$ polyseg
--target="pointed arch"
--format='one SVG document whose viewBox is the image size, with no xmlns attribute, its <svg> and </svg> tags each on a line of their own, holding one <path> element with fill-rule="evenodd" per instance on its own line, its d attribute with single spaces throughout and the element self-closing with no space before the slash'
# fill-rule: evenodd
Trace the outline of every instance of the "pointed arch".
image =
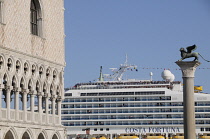
<svg viewBox="0 0 210 139">
<path fill-rule="evenodd" d="M 33 90 L 34 88 L 33 87 L 34 85 L 32 84 L 34 84 L 32 80 L 33 79 L 29 79 L 28 86 L 29 92 Z"/>
<path fill-rule="evenodd" d="M 51 138 L 54 139 L 61 139 L 61 136 L 59 132 L 57 130 L 54 134 L 53 133 Z"/>
<path fill-rule="evenodd" d="M 41 132 L 38 137 L 38 139 L 45 139 L 43 134 Z"/>
<path fill-rule="evenodd" d="M 12 132 L 10 131 L 8 131 L 5 136 L 5 139 L 15 139 Z"/>
<path fill-rule="evenodd" d="M 10 81 L 9 80 L 8 75 L 9 74 L 5 73 L 2 79 L 2 83 L 4 88 L 2 89 L 2 93 L 1 97 L 2 103 L 1 101 L 2 108 L 6 108 L 7 107 L 6 104 L 7 94 L 6 96 L 7 91 L 6 91 L 8 86 L 10 85 Z"/>
<path fill-rule="evenodd" d="M 9 129 L 5 134 L 3 138 L 6 139 L 17 139 L 18 137 L 15 129 L 13 127 Z"/>
<path fill-rule="evenodd" d="M 20 139 L 33 139 L 34 138 L 33 133 L 30 128 L 26 130 L 22 133 L 22 138 Z"/>
<path fill-rule="evenodd" d="M 50 86 L 50 93 L 51 95 L 55 95 L 55 86 L 53 82 Z"/>
<path fill-rule="evenodd" d="M 57 96 L 61 96 L 61 90 L 59 85 L 58 85 L 56 90 L 56 94 Z"/>
<path fill-rule="evenodd" d="M 46 94 L 48 93 L 48 89 L 47 84 L 48 83 L 44 82 L 43 87 L 43 93 Z"/>
<path fill-rule="evenodd" d="M 35 91 L 36 89 L 37 93 L 41 91 L 41 84 L 39 80 L 36 81 L 36 86 Z"/>
<path fill-rule="evenodd" d="M 9 77 L 7 73 L 5 73 L 3 77 L 2 82 L 4 86 L 9 86 L 10 84 L 9 85 L 10 82 L 8 77 Z"/>
<path fill-rule="evenodd" d="M 26 89 L 26 81 L 24 77 L 22 77 L 20 81 L 20 88 L 22 89 Z"/>
<path fill-rule="evenodd" d="M 26 132 L 25 132 L 22 137 L 22 139 L 30 139 L 30 137 L 28 133 Z"/>
<path fill-rule="evenodd" d="M 17 86 L 18 88 L 18 80 L 16 75 L 15 74 L 12 78 L 12 84 L 14 90 Z"/>
<path fill-rule="evenodd" d="M 47 134 L 45 130 L 44 130 L 38 135 L 38 139 L 47 139 L 48 138 Z"/>
<path fill-rule="evenodd" d="M 53 139 L 58 139 L 57 135 L 55 133 L 52 138 Z"/>
</svg>

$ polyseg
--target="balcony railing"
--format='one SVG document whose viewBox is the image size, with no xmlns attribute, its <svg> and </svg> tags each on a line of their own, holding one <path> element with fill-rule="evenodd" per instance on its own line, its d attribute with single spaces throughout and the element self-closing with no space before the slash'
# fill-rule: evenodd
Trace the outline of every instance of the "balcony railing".
<svg viewBox="0 0 210 139">
<path fill-rule="evenodd" d="M 10 108 L 9 113 L 8 113 L 6 108 L 1 108 L 0 111 L 0 120 L 5 121 L 14 121 L 18 122 L 33 123 L 43 125 L 61 125 L 60 120 L 58 115 L 57 115 L 42 113 L 27 111 L 25 112 L 21 110 L 16 111 L 15 109 L 11 109 Z"/>
</svg>

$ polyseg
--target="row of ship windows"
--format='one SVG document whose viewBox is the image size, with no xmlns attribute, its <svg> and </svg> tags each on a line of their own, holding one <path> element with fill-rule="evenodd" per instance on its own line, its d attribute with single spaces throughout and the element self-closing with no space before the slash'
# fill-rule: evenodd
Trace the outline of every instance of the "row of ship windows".
<svg viewBox="0 0 210 139">
<path fill-rule="evenodd" d="M 63 103 L 62 108 L 105 108 L 109 107 L 107 108 L 114 107 L 155 107 L 162 106 L 160 107 L 165 106 L 183 106 L 183 103 L 181 102 L 175 102 L 171 103 L 167 102 L 157 103 L 152 102 L 154 103 L 106 103 L 102 104 L 104 103 L 96 104 L 64 104 Z M 210 106 L 210 102 L 195 102 L 195 106 Z"/>
<path fill-rule="evenodd" d="M 175 121 L 98 121 L 82 122 L 63 122 L 61 123 L 65 126 L 88 126 L 105 125 L 183 125 L 183 120 L 179 120 Z M 210 124 L 210 120 L 196 120 L 196 124 L 202 124 L 200 125 L 205 124 Z"/>
<path fill-rule="evenodd" d="M 62 120 L 90 120 L 107 119 L 111 119 L 109 120 L 114 119 L 158 119 L 173 118 L 183 118 L 183 114 L 169 114 L 165 115 L 161 114 L 152 115 L 146 114 L 148 115 L 99 115 L 83 116 L 64 116 L 63 115 Z M 210 118 L 210 114 L 197 114 L 196 113 L 195 118 Z M 167 119 L 169 120 L 171 119 Z"/>
<path fill-rule="evenodd" d="M 106 113 L 104 114 L 109 113 L 154 113 L 171 112 L 183 112 L 183 108 L 176 108 L 172 109 L 166 108 L 159 108 L 155 109 L 102 109 L 96 110 L 98 109 L 86 110 L 62 110 L 62 114 L 87 114 Z M 210 112 L 210 108 L 195 108 L 195 112 Z"/>
<path fill-rule="evenodd" d="M 62 102 L 104 102 L 119 101 L 158 101 L 171 100 L 171 96 L 155 96 L 151 97 L 152 96 L 148 97 L 115 97 L 99 98 L 67 98 Z"/>
<path fill-rule="evenodd" d="M 81 96 L 103 96 L 118 95 L 150 95 L 161 94 L 165 94 L 165 92 L 163 91 L 152 91 L 148 92 L 149 91 L 145 92 L 110 92 L 96 93 L 81 93 Z"/>
</svg>

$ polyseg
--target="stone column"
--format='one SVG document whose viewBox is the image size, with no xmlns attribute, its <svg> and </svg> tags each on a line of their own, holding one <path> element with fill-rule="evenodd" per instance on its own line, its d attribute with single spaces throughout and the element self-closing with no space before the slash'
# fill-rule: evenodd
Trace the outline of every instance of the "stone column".
<svg viewBox="0 0 210 139">
<path fill-rule="evenodd" d="M 2 110 L 2 87 L 0 85 L 0 120 L 2 116 L 1 108 Z"/>
<path fill-rule="evenodd" d="M 42 112 L 43 114 L 42 107 L 42 94 L 40 93 L 38 93 L 38 109 L 40 122 L 42 122 Z"/>
<path fill-rule="evenodd" d="M 49 122 L 49 101 L 48 94 L 45 94 L 45 108 L 46 120 L 46 124 L 50 123 Z"/>
<path fill-rule="evenodd" d="M 9 86 L 7 86 L 6 91 L 6 100 L 7 114 L 7 119 L 10 120 L 10 109 L 11 95 L 11 87 Z"/>
<path fill-rule="evenodd" d="M 55 105 L 55 98 L 56 100 L 55 95 L 52 95 L 52 113 L 53 119 L 52 123 L 55 124 L 55 108 L 56 110 Z"/>
<path fill-rule="evenodd" d="M 19 94 L 20 88 L 16 88 L 18 89 L 15 89 L 15 114 L 16 112 L 15 116 L 15 120 L 18 121 L 19 119 Z"/>
<path fill-rule="evenodd" d="M 182 71 L 183 84 L 183 94 L 184 112 L 184 138 L 187 139 L 196 139 L 195 116 L 194 98 L 194 74 L 197 66 L 198 67 L 200 64 L 200 62 L 196 61 L 177 61 L 176 64 L 180 67 Z"/>
<path fill-rule="evenodd" d="M 24 89 L 22 93 L 23 93 L 23 110 L 24 116 L 23 114 L 24 121 L 27 121 L 27 96 L 28 90 Z"/>
<path fill-rule="evenodd" d="M 31 114 L 32 118 L 31 116 L 31 121 L 34 122 L 34 100 L 35 96 L 34 91 L 31 91 L 30 98 L 31 96 L 31 105 L 30 103 L 31 110 Z"/>
<path fill-rule="evenodd" d="M 59 124 L 61 124 L 61 99 L 62 98 L 58 97 L 57 102 L 57 110 L 59 118 L 59 122 L 58 120 Z"/>
</svg>

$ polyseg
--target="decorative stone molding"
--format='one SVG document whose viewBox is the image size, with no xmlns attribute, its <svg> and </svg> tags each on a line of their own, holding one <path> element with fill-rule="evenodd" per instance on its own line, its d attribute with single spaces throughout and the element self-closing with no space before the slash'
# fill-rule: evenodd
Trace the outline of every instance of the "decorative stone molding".
<svg viewBox="0 0 210 139">
<path fill-rule="evenodd" d="M 197 61 L 177 61 L 176 64 L 181 68 L 183 77 L 194 77 L 194 73 L 196 69 L 196 67 L 198 67 L 201 63 Z"/>
</svg>

